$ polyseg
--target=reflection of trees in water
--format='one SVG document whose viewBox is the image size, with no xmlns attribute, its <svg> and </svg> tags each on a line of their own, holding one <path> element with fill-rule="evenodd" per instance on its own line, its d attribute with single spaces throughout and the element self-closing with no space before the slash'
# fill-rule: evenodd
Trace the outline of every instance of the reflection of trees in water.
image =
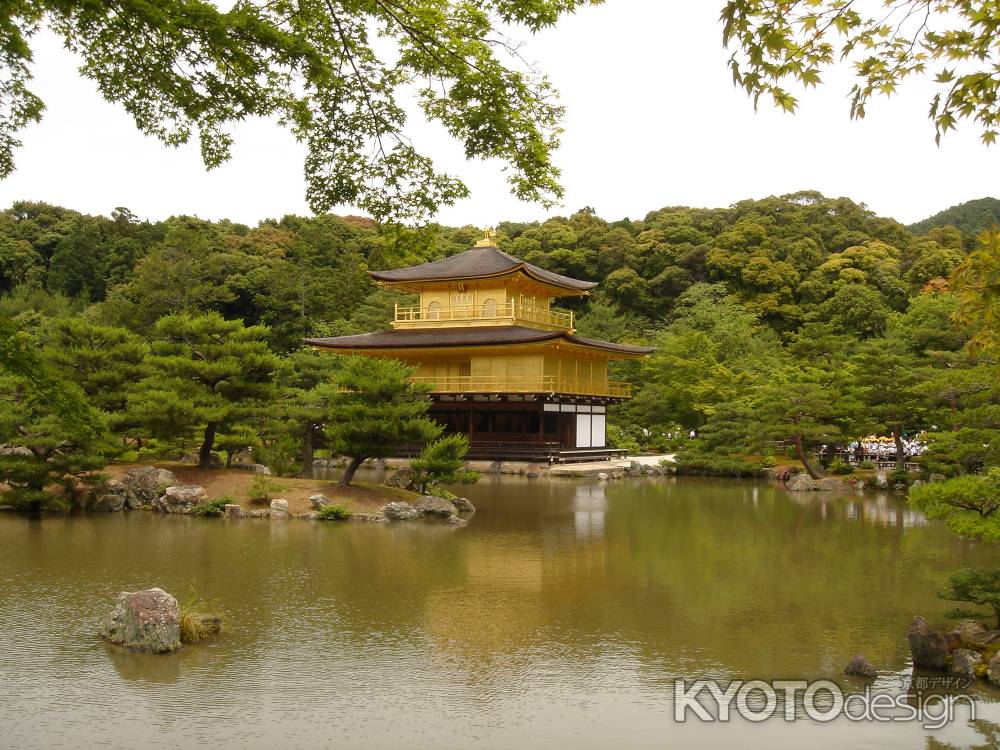
<svg viewBox="0 0 1000 750">
<path fill-rule="evenodd" d="M 511 480 L 506 478 L 463 489 L 480 508 L 469 527 L 457 530 L 441 525 L 373 525 L 159 518 L 142 514 L 58 523 L 29 536 L 0 523 L 0 564 L 31 567 L 32 576 L 15 576 L 0 594 L 0 622 L 21 599 L 39 596 L 38 581 L 57 581 L 56 619 L 111 604 L 117 591 L 158 585 L 183 597 L 190 585 L 229 614 L 228 631 L 217 645 L 181 656 L 181 670 L 191 690 L 219 691 L 222 705 L 238 705 L 278 675 L 305 674 L 324 683 L 324 690 L 348 689 L 359 673 L 385 681 L 408 670 L 442 675 L 489 691 L 527 679 L 544 663 L 583 674 L 626 673 L 657 687 L 670 676 L 810 677 L 837 674 L 852 654 L 861 649 L 882 670 L 902 670 L 909 661 L 905 633 L 914 612 L 933 619 L 947 606 L 933 596 L 953 568 L 989 564 L 995 554 L 957 540 L 938 524 L 909 525 L 902 505 L 891 497 L 834 497 L 814 493 L 794 499 L 774 485 L 698 480 L 625 480 L 602 486 L 592 482 Z M 130 659 L 112 659 L 120 678 L 154 681 L 170 679 Z"/>
</svg>

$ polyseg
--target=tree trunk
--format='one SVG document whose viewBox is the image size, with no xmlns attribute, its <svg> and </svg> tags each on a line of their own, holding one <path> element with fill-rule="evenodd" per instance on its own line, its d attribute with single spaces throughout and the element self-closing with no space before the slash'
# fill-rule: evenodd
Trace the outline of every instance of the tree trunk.
<svg viewBox="0 0 1000 750">
<path fill-rule="evenodd" d="M 314 448 L 314 437 L 315 425 L 311 422 L 306 425 L 304 434 L 303 447 L 301 456 L 302 466 L 300 476 L 304 478 L 313 478 Z"/>
<path fill-rule="evenodd" d="M 803 446 L 802 440 L 800 436 L 796 436 L 794 442 L 797 454 L 804 467 L 812 479 L 818 479 L 824 476 L 814 468 L 808 459 Z"/>
<path fill-rule="evenodd" d="M 904 468 L 905 460 L 905 450 L 901 435 L 901 428 L 898 427 L 894 434 L 894 439 L 896 454 L 896 464 L 897 468 Z"/>
<path fill-rule="evenodd" d="M 203 442 L 199 451 L 199 458 L 198 469 L 207 469 L 211 468 L 211 454 L 217 430 L 217 423 L 209 421 L 205 427 Z"/>
<path fill-rule="evenodd" d="M 232 460 L 234 454 L 234 450 L 228 450 L 226 453 L 226 468 L 229 469 L 231 468 Z"/>
<path fill-rule="evenodd" d="M 349 486 L 357 470 L 365 460 L 365 456 L 353 457 L 347 466 L 339 484 L 344 487 Z"/>
</svg>

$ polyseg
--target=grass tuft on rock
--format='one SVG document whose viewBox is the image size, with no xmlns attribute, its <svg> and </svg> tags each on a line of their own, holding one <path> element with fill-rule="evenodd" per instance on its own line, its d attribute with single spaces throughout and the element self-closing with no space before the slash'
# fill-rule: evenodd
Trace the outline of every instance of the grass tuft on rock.
<svg viewBox="0 0 1000 750">
<path fill-rule="evenodd" d="M 179 621 L 180 639 L 182 643 L 190 644 L 203 642 L 216 636 L 222 631 L 222 615 L 204 613 L 200 609 L 204 602 L 194 591 L 179 607 Z"/>
</svg>

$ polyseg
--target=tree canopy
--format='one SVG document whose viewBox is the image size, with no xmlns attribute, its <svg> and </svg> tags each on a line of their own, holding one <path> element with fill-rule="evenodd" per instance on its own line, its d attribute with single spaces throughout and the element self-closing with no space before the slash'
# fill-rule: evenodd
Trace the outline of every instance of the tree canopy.
<svg viewBox="0 0 1000 750">
<path fill-rule="evenodd" d="M 139 130 L 173 147 L 197 138 L 206 168 L 216 167 L 230 158 L 236 125 L 249 117 L 273 117 L 306 144 L 307 198 L 312 209 L 321 213 L 341 203 L 357 206 L 379 218 L 422 219 L 469 192 L 459 178 L 438 172 L 429 156 L 417 150 L 407 136 L 406 97 L 415 97 L 425 118 L 439 123 L 462 145 L 469 159 L 497 159 L 508 165 L 511 188 L 518 197 L 548 204 L 563 194 L 550 153 L 557 147 L 561 108 L 547 79 L 522 58 L 507 29 L 535 32 L 592 0 L 438 0 L 416 3 L 409 0 L 276 0 L 268 3 L 239 0 L 225 10 L 206 0 L 169 0 L 162 2 L 71 3 L 60 0 L 15 0 L 0 11 L 3 80 L 0 91 L 0 179 L 13 171 L 19 131 L 41 118 L 45 104 L 30 90 L 33 35 L 45 26 L 82 58 L 81 74 L 94 81 L 104 99 L 124 106 Z"/>
</svg>

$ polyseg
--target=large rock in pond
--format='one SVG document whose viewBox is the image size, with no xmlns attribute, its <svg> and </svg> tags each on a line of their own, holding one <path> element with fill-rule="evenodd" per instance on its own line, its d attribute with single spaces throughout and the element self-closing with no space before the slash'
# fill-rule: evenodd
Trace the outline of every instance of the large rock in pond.
<svg viewBox="0 0 1000 750">
<path fill-rule="evenodd" d="M 148 590 L 120 593 L 112 612 L 102 624 L 99 631 L 100 635 L 113 643 L 135 650 L 150 651 L 154 653 L 167 653 L 180 648 L 179 608 L 176 598 L 159 588 L 153 588 Z"/>
<path fill-rule="evenodd" d="M 288 519 L 290 516 L 288 503 L 286 499 L 273 499 L 270 504 L 270 518 L 275 519 Z"/>
<path fill-rule="evenodd" d="M 416 473 L 411 467 L 402 467 L 395 472 L 382 483 L 386 486 L 403 489 L 412 489 Z"/>
<path fill-rule="evenodd" d="M 123 510 L 126 506 L 126 501 L 125 488 L 122 482 L 115 480 L 108 480 L 97 494 L 89 509 L 95 512 L 115 512 Z"/>
<path fill-rule="evenodd" d="M 806 473 L 798 473 L 786 480 L 785 486 L 787 490 L 794 492 L 814 491 L 815 487 L 815 481 Z"/>
<path fill-rule="evenodd" d="M 166 488 L 163 495 L 153 503 L 153 509 L 164 513 L 182 513 L 190 511 L 193 506 L 205 501 L 206 493 L 203 487 L 196 485 L 174 485 Z"/>
<path fill-rule="evenodd" d="M 120 481 L 123 488 L 126 508 L 136 509 L 153 505 L 157 499 L 161 497 L 167 487 L 179 485 L 176 476 L 170 471 L 151 466 L 128 469 Z"/>
<path fill-rule="evenodd" d="M 380 515 L 392 521 L 399 521 L 414 520 L 418 518 L 420 514 L 408 503 L 400 501 L 387 503 L 380 511 Z"/>
<path fill-rule="evenodd" d="M 413 509 L 419 514 L 423 516 L 432 516 L 446 518 L 456 514 L 456 509 L 450 500 L 432 495 L 422 495 L 413 503 Z"/>
<path fill-rule="evenodd" d="M 459 514 L 474 514 L 476 510 L 475 506 L 468 499 L 460 497 L 456 497 L 449 500 Z"/>
<path fill-rule="evenodd" d="M 952 654 L 952 662 L 949 672 L 953 674 L 971 679 L 976 677 L 975 672 L 975 668 L 982 660 L 982 656 L 978 652 L 968 649 L 958 648 Z"/>
<path fill-rule="evenodd" d="M 960 643 L 960 639 L 954 634 L 946 634 L 933 630 L 922 617 L 917 616 L 912 621 L 909 631 L 908 638 L 914 666 L 922 668 L 944 670 L 948 668 L 948 658 L 951 653 Z"/>
</svg>

